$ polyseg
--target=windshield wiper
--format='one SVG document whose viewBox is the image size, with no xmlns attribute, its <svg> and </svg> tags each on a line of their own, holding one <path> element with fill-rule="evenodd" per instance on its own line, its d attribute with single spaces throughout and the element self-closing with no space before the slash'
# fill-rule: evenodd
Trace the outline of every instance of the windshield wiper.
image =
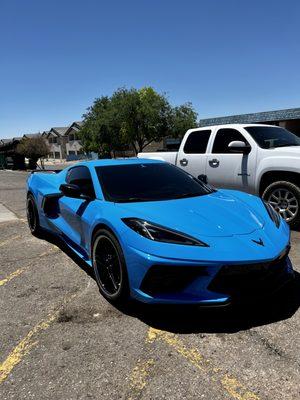
<svg viewBox="0 0 300 400">
<path fill-rule="evenodd" d="M 148 198 L 132 197 L 127 197 L 129 198 L 125 198 L 115 199 L 114 202 L 118 203 L 135 202 L 151 201 L 155 201 L 157 199 Z"/>
<path fill-rule="evenodd" d="M 185 193 L 174 196 L 172 196 L 172 199 L 178 199 L 192 197 L 193 197 L 201 196 L 208 193 L 203 193 L 197 192 L 195 193 Z"/>
<path fill-rule="evenodd" d="M 175 195 L 170 194 L 170 195 L 165 194 L 160 194 L 160 196 L 156 198 L 147 198 L 133 197 L 114 199 L 113 201 L 116 203 L 120 203 L 139 202 L 160 201 L 170 200 L 186 198 L 200 196 L 204 195 L 209 193 L 203 193 L 197 192 L 195 193 L 186 193 Z"/>
</svg>

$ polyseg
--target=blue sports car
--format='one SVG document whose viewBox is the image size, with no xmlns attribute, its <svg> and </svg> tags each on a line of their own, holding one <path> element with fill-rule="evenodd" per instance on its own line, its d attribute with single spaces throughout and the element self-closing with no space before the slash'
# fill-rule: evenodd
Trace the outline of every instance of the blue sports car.
<svg viewBox="0 0 300 400">
<path fill-rule="evenodd" d="M 110 302 L 117 304 L 132 298 L 146 303 L 222 305 L 245 296 L 250 298 L 265 294 L 279 288 L 293 277 L 293 269 L 288 255 L 290 247 L 290 233 L 288 225 L 270 206 L 259 198 L 242 192 L 230 190 L 217 190 L 174 166 L 161 161 L 137 159 L 120 160 L 102 160 L 78 163 L 59 172 L 30 173 L 27 183 L 27 213 L 29 226 L 32 233 L 37 236 L 46 230 L 58 236 L 93 269 L 100 292 Z"/>
</svg>

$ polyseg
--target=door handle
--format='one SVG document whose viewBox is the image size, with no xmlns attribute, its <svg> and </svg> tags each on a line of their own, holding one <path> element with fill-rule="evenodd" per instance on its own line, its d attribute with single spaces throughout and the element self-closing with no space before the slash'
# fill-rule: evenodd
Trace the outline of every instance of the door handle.
<svg viewBox="0 0 300 400">
<path fill-rule="evenodd" d="M 214 168 L 218 167 L 220 163 L 221 162 L 217 159 L 211 159 L 213 160 L 209 160 L 209 165 Z"/>
<path fill-rule="evenodd" d="M 187 166 L 188 164 L 188 160 L 184 158 L 185 159 L 181 159 L 180 161 L 180 165 L 183 166 Z"/>
</svg>

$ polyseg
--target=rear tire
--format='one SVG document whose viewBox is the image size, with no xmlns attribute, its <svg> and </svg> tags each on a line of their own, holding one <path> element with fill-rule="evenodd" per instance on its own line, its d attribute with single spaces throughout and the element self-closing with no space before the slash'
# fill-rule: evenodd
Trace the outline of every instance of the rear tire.
<svg viewBox="0 0 300 400">
<path fill-rule="evenodd" d="M 298 228 L 300 225 L 300 188 L 296 185 L 290 182 L 286 181 L 278 181 L 269 185 L 264 191 L 262 196 L 264 200 L 271 204 L 272 206 L 292 228 Z"/>
<path fill-rule="evenodd" d="M 127 270 L 125 259 L 121 246 L 115 236 L 108 229 L 98 229 L 93 237 L 92 244 L 92 262 L 97 285 L 102 296 L 115 306 L 123 306 L 127 305 L 130 299 L 130 294 Z"/>
<path fill-rule="evenodd" d="M 29 228 L 32 234 L 37 237 L 41 237 L 42 235 L 42 230 L 40 226 L 39 219 L 39 217 L 37 207 L 34 198 L 32 194 L 29 194 L 27 197 L 26 209 L 27 213 L 27 219 Z"/>
</svg>

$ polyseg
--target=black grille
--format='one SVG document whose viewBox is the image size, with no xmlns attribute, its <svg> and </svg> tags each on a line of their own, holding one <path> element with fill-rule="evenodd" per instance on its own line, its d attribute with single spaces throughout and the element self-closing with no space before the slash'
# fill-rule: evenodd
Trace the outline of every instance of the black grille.
<svg viewBox="0 0 300 400">
<path fill-rule="evenodd" d="M 235 297 L 246 296 L 253 292 L 254 295 L 262 293 L 277 287 L 282 283 L 286 274 L 287 266 L 287 251 L 275 260 L 268 262 L 243 265 L 229 265 L 223 266 L 219 272 L 209 285 L 208 289 L 215 292 L 220 292 Z"/>
<path fill-rule="evenodd" d="M 154 265 L 149 269 L 144 278 L 141 285 L 141 290 L 146 293 L 150 295 L 164 294 L 177 293 L 183 290 L 197 278 L 201 276 L 207 276 L 206 267 L 202 267 L 176 266 Z"/>
</svg>

